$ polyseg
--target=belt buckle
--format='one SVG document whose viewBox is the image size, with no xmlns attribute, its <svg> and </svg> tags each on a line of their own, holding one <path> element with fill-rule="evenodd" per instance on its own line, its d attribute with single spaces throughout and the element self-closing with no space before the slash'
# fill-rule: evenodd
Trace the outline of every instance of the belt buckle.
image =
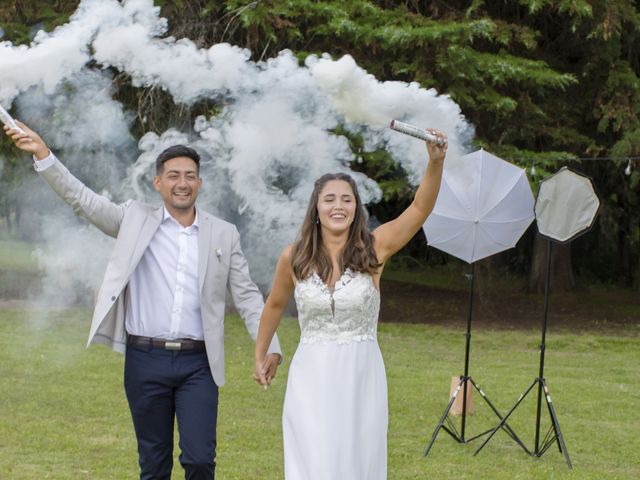
<svg viewBox="0 0 640 480">
<path fill-rule="evenodd" d="M 181 342 L 177 341 L 165 341 L 165 349 L 170 350 L 181 350 L 182 344 Z"/>
</svg>

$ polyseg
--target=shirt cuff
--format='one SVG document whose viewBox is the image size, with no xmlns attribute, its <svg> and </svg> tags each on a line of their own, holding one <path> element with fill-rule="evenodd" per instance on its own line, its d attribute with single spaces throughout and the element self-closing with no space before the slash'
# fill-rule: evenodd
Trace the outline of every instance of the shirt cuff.
<svg viewBox="0 0 640 480">
<path fill-rule="evenodd" d="M 55 155 L 49 150 L 49 155 L 42 160 L 38 160 L 35 155 L 33 155 L 34 169 L 37 173 L 45 170 L 50 167 L 55 163 L 56 159 Z"/>
</svg>

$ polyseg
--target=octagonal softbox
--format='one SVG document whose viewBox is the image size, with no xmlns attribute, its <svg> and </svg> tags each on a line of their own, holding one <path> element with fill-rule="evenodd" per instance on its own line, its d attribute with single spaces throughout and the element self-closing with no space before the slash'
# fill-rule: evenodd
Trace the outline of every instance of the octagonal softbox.
<svg viewBox="0 0 640 480">
<path fill-rule="evenodd" d="M 541 182 L 534 209 L 538 231 L 544 237 L 560 243 L 567 243 L 589 230 L 594 223 L 600 204 L 598 197 L 589 178 L 566 167 L 562 167 L 558 172 Z"/>
</svg>

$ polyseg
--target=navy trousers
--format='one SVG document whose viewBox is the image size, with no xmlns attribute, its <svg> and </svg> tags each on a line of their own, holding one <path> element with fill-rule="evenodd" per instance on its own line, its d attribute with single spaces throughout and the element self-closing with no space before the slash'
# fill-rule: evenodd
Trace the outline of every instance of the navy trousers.
<svg viewBox="0 0 640 480">
<path fill-rule="evenodd" d="M 124 384 L 137 439 L 141 480 L 170 480 L 173 463 L 173 448 L 174 418 L 178 424 L 180 453 L 179 460 L 184 469 L 186 480 L 211 480 L 215 478 L 216 429 L 218 405 L 218 388 L 212 377 L 206 353 L 202 351 L 179 351 L 148 347 L 128 346 L 125 359 Z"/>
</svg>

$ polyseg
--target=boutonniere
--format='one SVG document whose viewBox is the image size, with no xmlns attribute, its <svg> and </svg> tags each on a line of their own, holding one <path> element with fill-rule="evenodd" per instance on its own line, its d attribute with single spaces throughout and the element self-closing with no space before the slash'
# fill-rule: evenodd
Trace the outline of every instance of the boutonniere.
<svg viewBox="0 0 640 480">
<path fill-rule="evenodd" d="M 219 262 L 221 261 L 222 251 L 222 249 L 221 248 L 217 248 L 215 252 Z"/>
</svg>

